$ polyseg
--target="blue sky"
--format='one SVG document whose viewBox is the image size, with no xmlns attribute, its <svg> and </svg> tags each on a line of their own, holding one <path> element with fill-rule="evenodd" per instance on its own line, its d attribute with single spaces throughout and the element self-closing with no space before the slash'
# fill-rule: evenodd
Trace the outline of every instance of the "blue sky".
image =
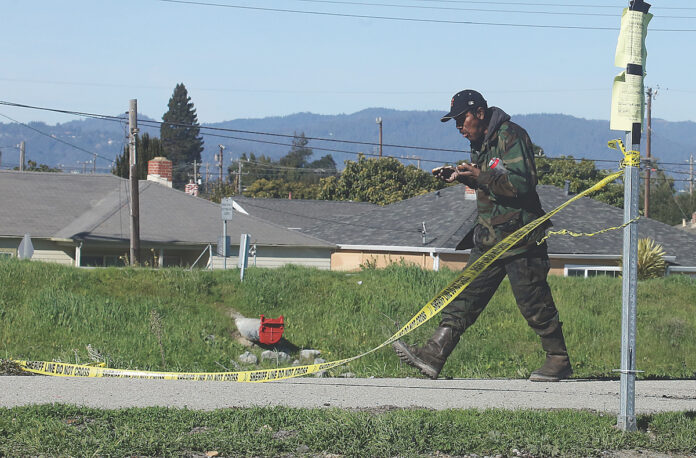
<svg viewBox="0 0 696 458">
<path fill-rule="evenodd" d="M 590 119 L 609 119 L 612 78 L 621 70 L 613 65 L 621 11 L 629 0 L 587 0 L 596 6 L 579 6 L 580 0 L 497 1 L 403 0 L 210 0 L 207 5 L 176 3 L 158 0 L 27 0 L 3 2 L 1 25 L 4 37 L 0 76 L 0 100 L 33 105 L 96 113 L 115 114 L 127 111 L 129 99 L 137 98 L 140 112 L 159 120 L 176 83 L 186 84 L 201 122 L 284 115 L 300 112 L 327 114 L 352 113 L 371 106 L 408 110 L 448 110 L 450 96 L 462 88 L 479 89 L 490 102 L 513 114 L 536 113 L 563 113 Z M 696 3 L 691 0 L 655 0 L 647 41 L 648 56 L 646 85 L 661 88 L 653 105 L 653 117 L 676 121 L 696 121 L 696 88 L 694 84 L 696 44 Z M 21 121 L 65 122 L 77 117 L 1 106 L 0 113 Z M 396 17 L 423 20 L 497 23 L 501 25 L 406 21 L 337 15 Z M 305 11 L 313 14 L 274 11 L 270 9 Z M 571 29 L 558 27 L 592 27 L 609 29 Z"/>
</svg>

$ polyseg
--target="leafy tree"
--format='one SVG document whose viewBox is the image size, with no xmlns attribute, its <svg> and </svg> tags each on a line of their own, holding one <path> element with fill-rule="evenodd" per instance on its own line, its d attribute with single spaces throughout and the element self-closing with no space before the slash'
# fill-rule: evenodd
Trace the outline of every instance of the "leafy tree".
<svg viewBox="0 0 696 458">
<path fill-rule="evenodd" d="M 251 152 L 248 157 L 246 153 L 242 154 L 239 160 L 233 162 L 228 169 L 228 175 L 235 177 L 229 181 L 239 184 L 237 180 L 241 179 L 245 195 L 253 197 L 267 197 L 284 198 L 291 195 L 295 198 L 314 199 L 318 197 L 320 179 L 335 175 L 337 171 L 336 164 L 331 155 L 326 155 L 315 161 L 309 162 L 309 158 L 313 155 L 312 149 L 307 146 L 309 141 L 303 133 L 295 134 L 291 149 L 288 153 L 277 161 L 262 155 L 258 158 Z M 242 171 L 241 176 L 237 176 L 240 162 Z"/>
<path fill-rule="evenodd" d="M 576 194 L 590 187 L 602 179 L 611 174 L 611 172 L 597 169 L 594 162 L 590 160 L 577 160 L 570 156 L 563 156 L 552 159 L 541 156 L 535 158 L 539 184 L 552 185 L 563 188 L 566 181 L 569 181 L 569 192 Z M 617 207 L 623 207 L 623 185 L 614 181 L 590 196 L 595 199 Z"/>
<path fill-rule="evenodd" d="M 186 165 L 195 161 L 200 162 L 203 149 L 203 140 L 200 134 L 200 129 L 195 108 L 183 83 L 176 86 L 168 104 L 168 111 L 164 114 L 160 132 L 161 141 L 167 158 L 173 162 L 173 185 L 181 189 L 188 181 L 188 175 Z"/>
<path fill-rule="evenodd" d="M 37 162 L 32 160 L 27 160 L 27 165 L 24 169 L 25 171 L 48 172 L 62 172 L 62 169 L 58 168 L 51 167 L 45 164 L 37 164 Z M 19 167 L 14 167 L 14 170 L 19 170 Z"/>
<path fill-rule="evenodd" d="M 431 174 L 421 170 L 412 165 L 405 166 L 396 159 L 387 157 L 368 159 L 361 155 L 356 162 L 347 160 L 345 169 L 338 177 L 332 176 L 321 180 L 319 198 L 327 200 L 351 200 L 369 202 L 384 205 L 442 188 L 446 185 L 441 181 L 434 178 Z"/>
<path fill-rule="evenodd" d="M 319 195 L 319 184 L 306 184 L 299 182 L 289 182 L 279 179 L 271 180 L 263 179 L 259 179 L 246 188 L 244 194 L 249 197 L 268 198 L 284 198 L 307 199 L 317 199 Z"/>
<path fill-rule="evenodd" d="M 142 136 L 138 136 L 136 142 L 136 175 L 138 180 L 145 180 L 147 177 L 147 162 L 156 157 L 161 157 L 165 156 L 162 143 L 158 137 L 150 137 L 148 133 L 144 133 Z M 129 146 L 126 145 L 122 154 L 116 158 L 116 163 L 111 172 L 120 177 L 129 178 Z"/>
</svg>

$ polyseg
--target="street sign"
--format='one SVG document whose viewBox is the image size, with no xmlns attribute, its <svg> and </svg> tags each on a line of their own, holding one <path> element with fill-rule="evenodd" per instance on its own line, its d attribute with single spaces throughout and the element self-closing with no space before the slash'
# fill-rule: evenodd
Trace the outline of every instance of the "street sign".
<svg viewBox="0 0 696 458">
<path fill-rule="evenodd" d="M 232 198 L 223 198 L 221 201 L 222 221 L 228 221 L 233 219 L 234 208 L 233 207 L 234 203 Z"/>
</svg>

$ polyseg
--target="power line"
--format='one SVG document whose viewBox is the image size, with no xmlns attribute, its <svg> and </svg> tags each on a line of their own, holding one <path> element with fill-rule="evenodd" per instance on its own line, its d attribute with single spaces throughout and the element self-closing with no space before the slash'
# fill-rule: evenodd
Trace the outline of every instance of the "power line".
<svg viewBox="0 0 696 458">
<path fill-rule="evenodd" d="M 581 30 L 598 30 L 617 31 L 618 27 L 576 26 L 555 24 L 551 25 L 512 23 L 480 22 L 478 21 L 463 21 L 443 19 L 432 19 L 386 16 L 368 15 L 301 10 L 247 6 L 188 0 L 158 0 L 159 2 L 235 9 L 249 10 L 267 12 L 276 12 L 322 16 L 341 17 L 364 19 L 369 19 L 384 20 L 406 22 L 429 23 L 447 24 L 470 25 L 481 25 L 526 28 L 562 29 Z M 696 29 L 651 29 L 651 32 L 696 32 Z"/>
<path fill-rule="evenodd" d="M 325 4 L 331 4 L 355 6 L 387 7 L 394 8 L 445 11 L 466 11 L 481 12 L 527 14 L 544 15 L 573 16 L 607 17 L 616 18 L 617 14 L 605 13 L 593 13 L 570 11 L 556 11 L 522 10 L 497 9 L 483 8 L 457 7 L 437 6 L 403 5 L 386 3 L 360 2 L 333 0 L 293 0 L 299 2 Z M 659 18 L 682 19 L 692 19 L 696 18 L 691 16 L 672 16 L 660 15 Z M 510 4 L 514 5 L 527 6 L 523 4 Z M 474 4 L 479 2 L 470 2 Z M 610 7 L 618 9 L 619 7 Z"/>
<path fill-rule="evenodd" d="M 115 122 L 123 123 L 124 118 L 116 116 L 102 114 L 36 106 L 5 101 L 0 100 L 0 105 L 61 113 Z M 267 132 L 205 126 L 196 126 L 203 130 L 207 130 L 238 133 L 287 138 L 296 138 L 296 135 Z M 386 147 L 409 149 L 415 149 L 425 151 L 450 152 L 459 154 L 471 152 L 468 150 L 452 149 L 422 146 L 391 144 L 382 144 Z M 203 135 L 222 138 L 292 147 L 292 144 L 271 141 L 254 138 L 249 138 L 202 132 Z M 352 144 L 367 146 L 379 146 L 378 142 L 369 142 L 320 137 L 304 137 L 308 140 Z M 597 163 L 618 163 L 617 160 L 564 157 L 552 157 L 542 156 L 543 159 L 553 161 L 563 160 L 584 161 L 591 161 Z M 315 150 L 378 157 L 377 153 L 359 152 L 314 146 L 310 149 Z M 163 124 L 180 127 L 197 127 L 191 124 L 166 122 L 150 120 L 140 120 L 140 123 L 152 127 L 159 127 Z M 421 159 L 422 162 L 436 163 L 441 164 L 442 160 Z M 659 162 L 664 165 L 685 165 L 680 163 Z M 384 156 L 396 159 L 404 159 L 396 156 Z M 41 133 L 59 141 L 63 141 L 47 134 Z M 93 155 L 94 153 L 83 150 Z"/>
<path fill-rule="evenodd" d="M 59 142 L 83 152 L 87 153 L 94 157 L 98 157 L 105 160 L 109 162 L 113 162 L 113 159 L 102 156 L 96 153 L 94 153 L 76 145 L 70 143 L 59 138 L 53 136 L 33 127 L 21 122 L 1 113 L 0 112 L 0 116 L 10 120 L 23 126 L 55 141 Z"/>
<path fill-rule="evenodd" d="M 509 5 L 524 6 L 542 6 L 561 7 L 565 8 L 569 7 L 576 8 L 621 8 L 626 5 L 589 4 L 542 3 L 522 2 L 487 1 L 481 0 L 476 1 L 470 0 L 411 0 L 414 1 L 431 3 L 478 4 Z M 688 10 L 696 10 L 696 8 L 690 7 L 671 7 L 657 6 L 656 9 Z"/>
</svg>

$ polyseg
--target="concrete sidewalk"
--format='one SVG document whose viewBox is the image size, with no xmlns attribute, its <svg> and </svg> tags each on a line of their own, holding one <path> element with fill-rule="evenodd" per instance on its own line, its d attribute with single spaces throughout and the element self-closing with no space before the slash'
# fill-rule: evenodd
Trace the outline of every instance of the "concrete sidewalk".
<svg viewBox="0 0 696 458">
<path fill-rule="evenodd" d="M 368 379 L 300 378 L 276 382 L 258 383 L 172 381 L 106 378 L 73 378 L 32 376 L 0 376 L 0 406 L 7 407 L 36 404 L 61 403 L 109 409 L 128 407 L 162 406 L 206 410 L 221 408 L 261 406 L 364 408 L 374 409 L 395 407 L 404 408 L 417 407 L 441 410 L 451 408 L 556 409 L 584 409 L 615 414 L 619 411 L 619 381 L 603 381 L 572 380 L 555 383 L 536 383 L 523 380 L 495 379 L 456 379 L 452 380 L 402 379 Z M 696 411 L 696 380 L 672 380 L 668 381 L 636 381 L 636 414 L 687 410 Z"/>
</svg>

